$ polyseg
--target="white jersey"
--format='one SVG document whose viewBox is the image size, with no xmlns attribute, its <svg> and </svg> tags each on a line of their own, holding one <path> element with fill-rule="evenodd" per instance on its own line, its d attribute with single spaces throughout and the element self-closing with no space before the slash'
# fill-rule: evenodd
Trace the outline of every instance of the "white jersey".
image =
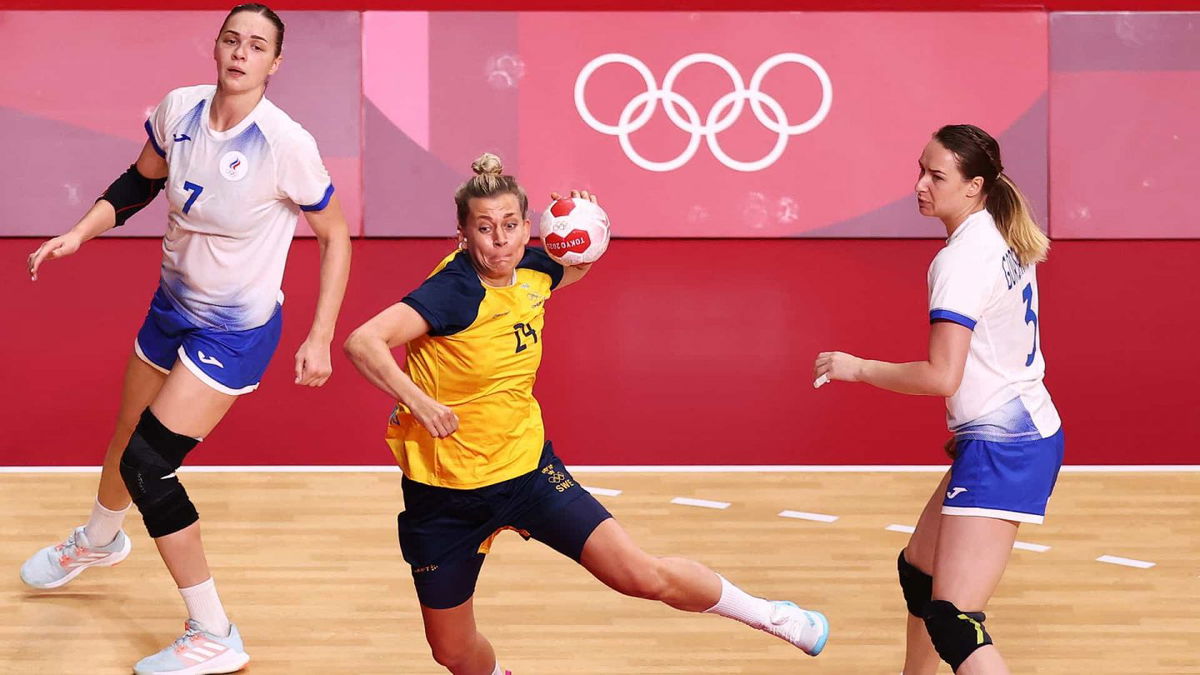
<svg viewBox="0 0 1200 675">
<path fill-rule="evenodd" d="M 208 120 L 216 86 L 198 85 L 169 92 L 146 122 L 146 130 L 156 150 L 168 163 L 167 197 L 169 202 L 168 229 L 163 240 L 162 287 L 172 302 L 198 326 L 234 331 L 257 327 L 267 322 L 283 298 L 280 290 L 287 254 L 300 210 L 323 210 L 334 190 L 312 136 L 265 97 L 239 124 L 226 131 L 213 131 Z"/>
<path fill-rule="evenodd" d="M 996 441 L 1022 441 L 1048 437 L 1060 430 L 1060 419 L 1043 381 L 1045 366 L 1041 348 L 1037 314 L 1039 308 L 1036 265 L 1023 266 L 999 232 L 990 213 L 984 209 L 971 215 L 959 226 L 930 265 L 928 276 L 930 321 L 949 320 L 973 329 L 961 386 L 947 401 L 948 425 L 957 436 Z"/>
</svg>

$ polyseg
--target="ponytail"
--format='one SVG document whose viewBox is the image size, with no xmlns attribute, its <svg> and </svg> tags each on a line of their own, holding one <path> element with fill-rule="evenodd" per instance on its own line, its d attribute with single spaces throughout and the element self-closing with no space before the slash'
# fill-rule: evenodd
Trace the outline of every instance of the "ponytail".
<svg viewBox="0 0 1200 675">
<path fill-rule="evenodd" d="M 1050 247 L 1050 240 L 1033 220 L 1031 210 L 1025 197 L 1006 174 L 1001 173 L 986 194 L 986 207 L 993 218 L 999 231 L 1022 264 L 1027 266 L 1045 261 Z"/>
</svg>

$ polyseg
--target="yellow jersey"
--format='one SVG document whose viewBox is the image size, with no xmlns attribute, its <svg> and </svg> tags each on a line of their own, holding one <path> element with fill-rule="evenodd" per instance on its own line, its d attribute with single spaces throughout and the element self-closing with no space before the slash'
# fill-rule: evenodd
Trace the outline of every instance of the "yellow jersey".
<svg viewBox="0 0 1200 675">
<path fill-rule="evenodd" d="M 411 480 L 434 486 L 464 489 L 477 488 L 507 480 L 537 469 L 544 442 L 544 430 L 540 407 L 532 392 L 541 359 L 545 304 L 562 278 L 563 267 L 539 248 L 529 246 L 515 271 L 515 282 L 507 287 L 484 286 L 465 251 L 457 251 L 446 257 L 420 287 L 402 299 L 430 324 L 430 332 L 407 343 L 406 373 L 423 392 L 455 412 L 460 427 L 447 438 L 433 438 L 402 403 L 398 403 L 388 425 L 387 441 L 405 475 Z"/>
</svg>

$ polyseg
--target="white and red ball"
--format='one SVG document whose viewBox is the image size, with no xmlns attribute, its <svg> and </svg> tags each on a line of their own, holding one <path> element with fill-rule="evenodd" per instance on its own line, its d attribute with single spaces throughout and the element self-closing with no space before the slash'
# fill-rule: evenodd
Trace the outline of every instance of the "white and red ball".
<svg viewBox="0 0 1200 675">
<path fill-rule="evenodd" d="M 599 206 L 588 200 L 580 198 L 565 198 L 554 201 L 541 216 L 539 230 L 545 250 L 555 261 L 568 266 L 596 262 L 606 250 L 609 242 L 610 228 L 608 216 Z"/>
</svg>

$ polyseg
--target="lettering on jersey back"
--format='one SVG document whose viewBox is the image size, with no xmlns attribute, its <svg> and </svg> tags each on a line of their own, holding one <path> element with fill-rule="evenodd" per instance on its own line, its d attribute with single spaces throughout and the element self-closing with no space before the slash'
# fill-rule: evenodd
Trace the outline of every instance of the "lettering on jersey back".
<svg viewBox="0 0 1200 675">
<path fill-rule="evenodd" d="M 1008 290 L 1010 290 L 1019 283 L 1025 272 L 1025 266 L 1023 266 L 1014 251 L 1010 248 L 1006 252 L 1001 261 L 1002 268 Z"/>
</svg>

